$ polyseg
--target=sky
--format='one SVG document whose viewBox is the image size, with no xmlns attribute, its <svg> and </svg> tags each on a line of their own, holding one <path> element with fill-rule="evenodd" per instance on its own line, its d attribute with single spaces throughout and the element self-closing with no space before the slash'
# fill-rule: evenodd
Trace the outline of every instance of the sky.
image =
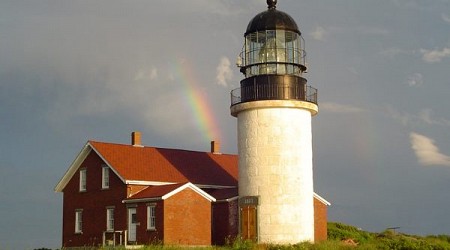
<svg viewBox="0 0 450 250">
<path fill-rule="evenodd" d="M 235 65 L 243 44 L 243 36 L 249 20 L 266 9 L 266 0 L 140 0 L 52 1 L 0 0 L 0 249 L 56 248 L 61 246 L 62 210 L 62 193 L 54 193 L 54 188 L 86 142 L 92 140 L 129 144 L 131 131 L 141 131 L 143 144 L 150 146 L 208 151 L 212 140 L 221 140 L 221 152 L 237 154 L 236 118 L 230 115 L 230 91 L 238 87 L 243 76 Z M 307 83 L 318 89 L 319 114 L 313 118 L 314 184 L 317 193 L 332 203 L 328 211 L 329 220 L 350 224 L 369 231 L 380 232 L 389 227 L 400 227 L 399 232 L 422 235 L 450 233 L 448 210 L 450 203 L 450 111 L 450 0 L 340 0 L 278 0 L 277 9 L 288 13 L 295 19 L 306 42 L 308 68 Z"/>
</svg>

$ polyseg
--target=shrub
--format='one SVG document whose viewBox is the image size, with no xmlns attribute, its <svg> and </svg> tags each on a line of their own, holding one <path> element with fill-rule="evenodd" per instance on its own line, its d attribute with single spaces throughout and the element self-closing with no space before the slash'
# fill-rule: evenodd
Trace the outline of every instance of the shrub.
<svg viewBox="0 0 450 250">
<path fill-rule="evenodd" d="M 364 243 L 369 241 L 373 239 L 374 235 L 368 232 L 364 231 L 361 230 L 353 226 L 346 225 L 341 223 L 328 223 L 328 238 L 331 240 L 339 240 L 352 239 L 358 243 Z"/>
<path fill-rule="evenodd" d="M 239 250 L 250 250 L 255 248 L 256 244 L 253 242 L 249 240 L 245 240 L 240 237 L 235 237 L 237 238 L 227 238 L 226 241 L 226 246 L 227 246 L 232 249 Z"/>
</svg>

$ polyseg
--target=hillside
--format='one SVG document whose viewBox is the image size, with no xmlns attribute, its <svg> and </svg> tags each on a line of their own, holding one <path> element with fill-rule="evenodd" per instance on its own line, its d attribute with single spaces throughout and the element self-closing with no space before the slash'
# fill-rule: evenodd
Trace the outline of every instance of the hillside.
<svg viewBox="0 0 450 250">
<path fill-rule="evenodd" d="M 328 223 L 328 241 L 314 245 L 306 244 L 301 244 L 306 248 L 302 249 L 383 249 L 408 250 L 437 250 L 450 249 L 450 235 L 424 236 L 409 235 L 401 233 L 397 233 L 391 230 L 387 230 L 380 233 L 375 233 L 364 231 L 352 226 L 339 223 Z"/>
<path fill-rule="evenodd" d="M 300 249 L 327 250 L 365 249 L 369 250 L 371 249 L 402 250 L 450 250 L 450 235 L 426 236 L 418 236 L 399 233 L 389 230 L 379 233 L 375 233 L 364 231 L 352 226 L 340 223 L 328 223 L 328 240 L 317 244 L 305 243 L 294 245 L 285 246 L 265 245 L 256 246 L 248 243 L 238 241 L 227 248 L 223 249 L 244 249 L 291 250 Z"/>
</svg>

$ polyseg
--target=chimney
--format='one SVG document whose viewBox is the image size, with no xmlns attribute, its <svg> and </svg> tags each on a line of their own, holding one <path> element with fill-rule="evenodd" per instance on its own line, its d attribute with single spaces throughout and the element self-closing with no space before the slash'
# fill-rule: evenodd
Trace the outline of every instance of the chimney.
<svg viewBox="0 0 450 250">
<path fill-rule="evenodd" d="M 135 131 L 131 133 L 131 144 L 134 146 L 142 146 L 141 143 L 141 133 L 137 131 Z"/>
<path fill-rule="evenodd" d="M 221 154 L 220 151 L 220 142 L 218 141 L 211 141 L 211 153 L 216 154 Z"/>
</svg>

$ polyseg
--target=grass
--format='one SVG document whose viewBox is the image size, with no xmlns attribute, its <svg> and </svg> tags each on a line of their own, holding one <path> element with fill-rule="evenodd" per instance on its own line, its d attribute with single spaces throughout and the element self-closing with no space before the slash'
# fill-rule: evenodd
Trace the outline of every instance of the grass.
<svg viewBox="0 0 450 250">
<path fill-rule="evenodd" d="M 424 236 L 409 235 L 388 230 L 380 233 L 373 233 L 360 230 L 355 227 L 339 223 L 328 223 L 328 241 L 336 241 L 335 248 L 317 248 L 319 249 L 349 249 L 347 248 L 339 248 L 339 245 L 346 245 L 341 242 L 347 239 L 352 239 L 358 246 L 352 246 L 353 249 L 375 249 L 398 250 L 446 250 L 446 249 L 450 250 L 450 235 L 427 236 L 423 237 Z M 315 248 L 309 248 L 312 249 L 317 249 Z M 317 244 L 321 245 L 322 243 Z"/>
<path fill-rule="evenodd" d="M 345 250 L 352 249 L 359 250 L 359 249 L 368 250 L 450 250 L 450 235 L 424 236 L 409 235 L 388 230 L 380 233 L 375 233 L 364 231 L 352 226 L 341 223 L 328 223 L 328 240 L 313 244 L 306 242 L 293 245 L 282 245 L 256 244 L 252 242 L 238 239 L 231 241 L 225 246 L 195 247 L 166 246 L 162 245 L 150 245 L 139 249 L 142 250 L 178 250 L 182 249 L 197 250 Z M 77 249 L 84 250 L 123 250 L 126 249 L 122 247 L 110 248 L 112 247 L 97 248 L 88 247 Z"/>
</svg>

